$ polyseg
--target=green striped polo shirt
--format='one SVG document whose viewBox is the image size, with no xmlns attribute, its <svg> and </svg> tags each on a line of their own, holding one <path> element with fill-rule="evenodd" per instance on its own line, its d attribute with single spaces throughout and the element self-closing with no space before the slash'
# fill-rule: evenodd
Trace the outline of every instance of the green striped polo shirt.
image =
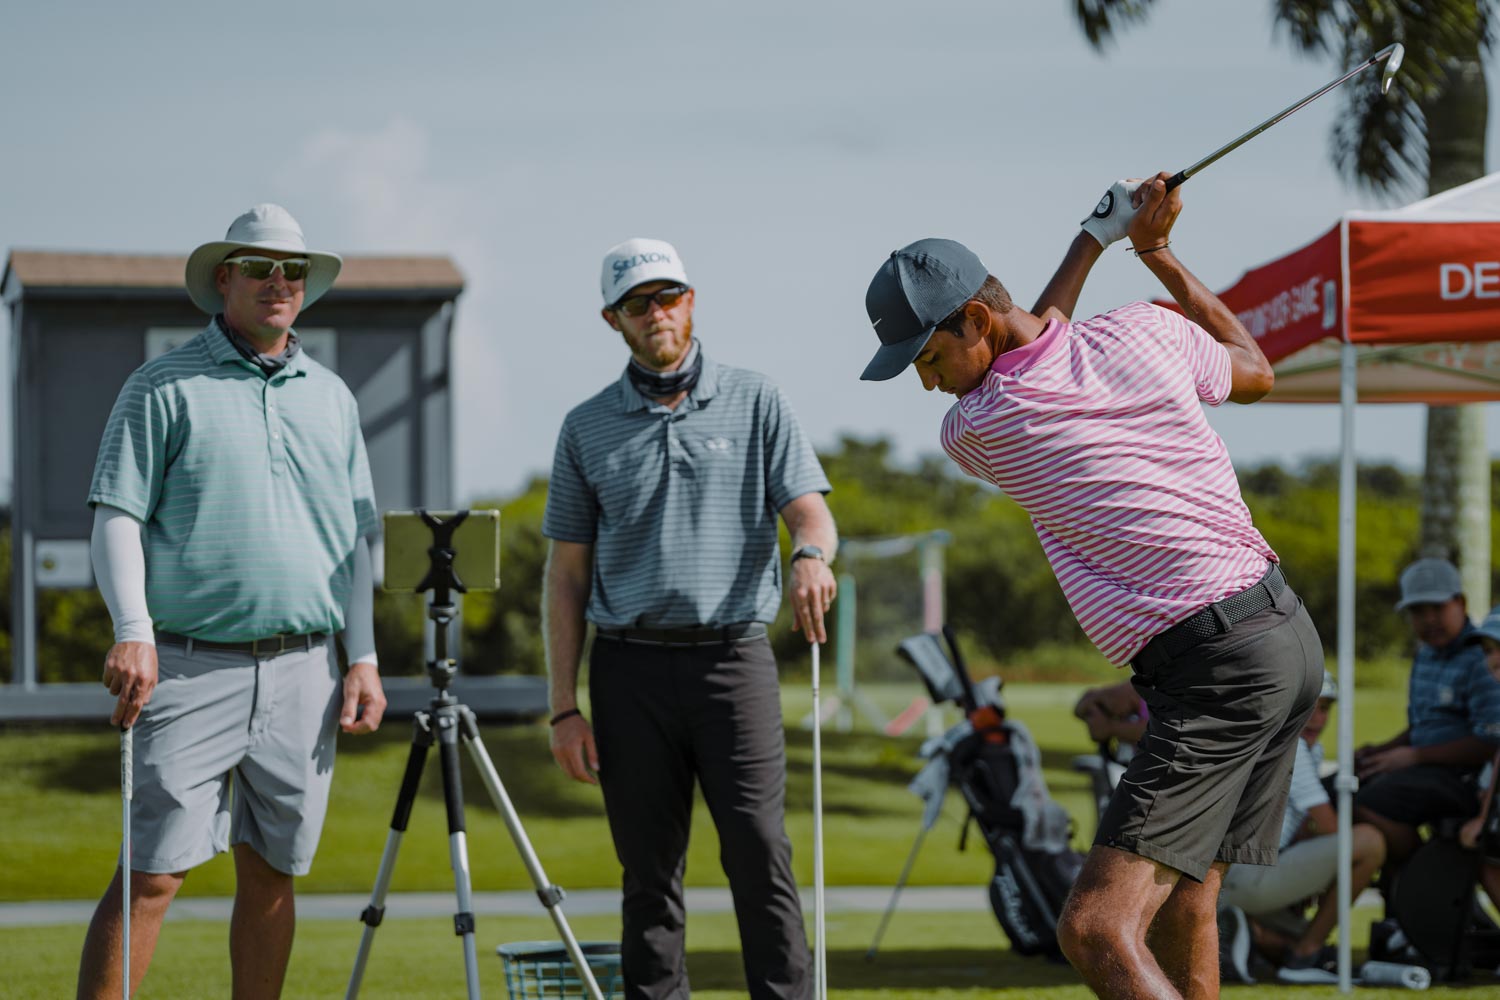
<svg viewBox="0 0 1500 1000">
<path fill-rule="evenodd" d="M 717 364 L 705 356 L 698 383 L 674 410 L 642 397 L 626 375 L 568 413 L 556 446 L 542 528 L 546 538 L 594 545 L 588 620 L 605 627 L 682 628 L 774 620 L 781 598 L 781 563 L 778 552 L 777 512 L 799 496 L 831 489 L 815 454 L 783 393 L 764 374 Z"/>
<path fill-rule="evenodd" d="M 343 628 L 356 541 L 377 531 L 375 499 L 355 399 L 342 380 L 301 351 L 270 379 L 242 356 L 212 323 L 201 335 L 138 368 L 121 388 L 103 435 L 87 502 L 116 507 L 144 522 L 148 606 L 156 628 L 211 641 L 245 641 L 280 633 L 337 632 Z"/>
</svg>

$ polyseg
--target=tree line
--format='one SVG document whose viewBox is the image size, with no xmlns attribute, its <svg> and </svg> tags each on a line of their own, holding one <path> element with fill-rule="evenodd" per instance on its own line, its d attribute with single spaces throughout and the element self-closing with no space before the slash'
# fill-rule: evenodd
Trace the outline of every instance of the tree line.
<svg viewBox="0 0 1500 1000">
<path fill-rule="evenodd" d="M 834 489 L 829 500 L 843 538 L 880 538 L 943 529 L 952 534 L 945 561 L 946 612 L 973 657 L 1000 668 L 1041 655 L 1095 657 L 1064 601 L 1025 513 L 998 492 L 964 476 L 943 456 L 926 456 L 913 463 L 897 462 L 890 440 L 846 437 L 821 457 Z M 541 530 L 547 483 L 538 476 L 512 497 L 473 504 L 501 510 L 501 589 L 463 598 L 461 657 L 463 671 L 474 675 L 545 672 L 541 617 L 541 584 L 547 548 Z M 1306 602 L 1330 655 L 1336 646 L 1338 489 L 1336 463 L 1315 461 L 1290 469 L 1273 463 L 1240 471 L 1241 486 L 1255 522 L 1282 560 L 1292 584 Z M 1421 479 L 1391 465 L 1359 467 L 1355 653 L 1362 659 L 1405 655 L 1410 650 L 1410 632 L 1394 610 L 1400 570 L 1415 556 L 1420 539 Z M 880 676 L 897 639 L 920 628 L 920 589 L 913 560 L 853 559 L 835 565 L 857 581 L 859 621 L 857 653 L 860 676 Z M 96 590 L 45 590 L 39 593 L 39 674 L 44 681 L 95 681 L 112 636 L 109 617 Z M 425 607 L 418 595 L 379 592 L 375 604 L 375 629 L 384 673 L 421 674 Z M 773 641 L 785 665 L 805 661 L 805 643 L 784 612 L 773 628 Z M 10 675 L 11 603 L 8 586 L 0 594 L 0 672 Z M 7 524 L 0 536 L 0 571 L 9 579 L 10 535 Z"/>
</svg>

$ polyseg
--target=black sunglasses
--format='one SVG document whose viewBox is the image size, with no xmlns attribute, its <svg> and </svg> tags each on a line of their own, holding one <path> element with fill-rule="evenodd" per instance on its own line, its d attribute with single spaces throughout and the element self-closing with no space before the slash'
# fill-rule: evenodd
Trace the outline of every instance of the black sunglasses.
<svg viewBox="0 0 1500 1000">
<path fill-rule="evenodd" d="M 689 289 L 682 285 L 672 285 L 652 293 L 628 296 L 618 301 L 612 308 L 628 316 L 635 317 L 644 316 L 650 309 L 653 302 L 668 310 L 675 306 Z"/>
</svg>

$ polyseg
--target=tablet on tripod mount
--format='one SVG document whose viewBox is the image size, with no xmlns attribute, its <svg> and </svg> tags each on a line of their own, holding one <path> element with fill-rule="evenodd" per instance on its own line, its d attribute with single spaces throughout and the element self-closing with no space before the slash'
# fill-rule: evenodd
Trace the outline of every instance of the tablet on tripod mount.
<svg viewBox="0 0 1500 1000">
<path fill-rule="evenodd" d="M 419 511 L 387 511 L 383 516 L 384 538 L 384 589 L 388 591 L 421 591 L 434 588 L 433 569 L 444 564 L 445 550 L 451 551 L 451 569 L 458 591 L 469 592 L 498 590 L 500 585 L 500 511 L 492 509 L 457 511 Z"/>
</svg>

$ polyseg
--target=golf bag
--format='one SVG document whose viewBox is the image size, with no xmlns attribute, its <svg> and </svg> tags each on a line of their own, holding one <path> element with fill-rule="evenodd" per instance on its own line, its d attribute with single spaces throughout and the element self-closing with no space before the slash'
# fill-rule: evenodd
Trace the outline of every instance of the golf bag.
<svg viewBox="0 0 1500 1000">
<path fill-rule="evenodd" d="M 1041 954 L 1061 958 L 1056 929 L 1063 904 L 1081 868 L 1084 856 L 1070 849 L 1071 819 L 1047 792 L 1037 748 L 1024 724 L 1006 717 L 997 677 L 976 688 L 970 679 L 950 628 L 943 632 L 951 660 L 935 634 L 927 633 L 903 641 L 897 651 L 917 669 L 935 702 L 952 701 L 963 709 L 966 719 L 924 745 L 920 753 L 928 762 L 909 787 L 925 801 L 924 830 L 935 822 L 948 786 L 958 787 L 968 808 L 959 849 L 965 846 L 971 823 L 976 824 L 996 861 L 988 892 L 995 915 L 1015 951 L 1023 955 Z"/>
</svg>

